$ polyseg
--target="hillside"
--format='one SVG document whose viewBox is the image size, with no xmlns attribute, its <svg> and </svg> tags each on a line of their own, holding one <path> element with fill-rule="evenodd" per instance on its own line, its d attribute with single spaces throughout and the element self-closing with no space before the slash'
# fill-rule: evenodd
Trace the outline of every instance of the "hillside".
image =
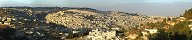
<svg viewBox="0 0 192 40">
<path fill-rule="evenodd" d="M 123 12 L 117 11 L 102 11 L 90 8 L 82 8 L 64 7 L 7 7 L 3 8 L 0 8 L 0 15 L 1 21 L 0 19 L 0 24 L 2 24 L 0 29 L 2 33 L 2 35 L 0 35 L 0 37 L 4 37 L 0 39 L 10 39 L 14 40 L 15 38 L 20 40 L 24 39 L 35 40 L 57 40 L 70 39 L 74 39 L 78 38 L 83 39 L 80 37 L 84 37 L 84 39 L 93 39 L 89 37 L 95 37 L 96 38 L 102 36 L 101 39 L 109 39 L 113 38 L 120 39 L 126 39 L 127 35 L 123 35 L 124 33 L 126 34 L 135 33 L 133 32 L 139 33 L 146 30 L 142 30 L 147 28 L 150 29 L 150 26 L 145 26 L 146 24 L 151 23 L 162 22 L 165 17 L 154 16 L 150 16 L 134 13 Z M 90 34 L 92 33 L 97 33 L 95 34 Z M 11 35 L 12 36 L 7 36 L 7 35 Z M 153 24 L 152 26 L 154 26 Z M 138 31 L 135 31 L 136 30 Z M 101 33 L 103 34 L 100 34 Z M 111 37 L 112 36 L 114 37 Z M 4 38 L 5 37 L 7 38 Z M 109 38 L 106 38 L 107 37 Z"/>
<path fill-rule="evenodd" d="M 91 11 L 81 10 L 75 9 L 71 9 L 69 10 L 61 11 L 49 14 L 45 17 L 48 22 L 50 22 L 63 25 L 64 26 L 72 28 L 108 28 L 115 27 L 127 29 L 135 28 L 139 27 L 140 24 L 143 24 L 151 21 L 148 20 L 155 20 L 149 16 L 142 15 L 138 14 L 134 14 L 122 12 L 113 11 L 104 13 L 106 11 L 99 11 L 102 13 L 97 13 L 98 11 L 93 12 Z"/>
</svg>

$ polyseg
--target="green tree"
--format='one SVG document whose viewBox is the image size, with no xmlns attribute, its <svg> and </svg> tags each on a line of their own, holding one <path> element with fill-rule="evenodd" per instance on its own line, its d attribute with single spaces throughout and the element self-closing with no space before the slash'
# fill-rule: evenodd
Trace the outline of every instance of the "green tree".
<svg viewBox="0 0 192 40">
<path fill-rule="evenodd" d="M 192 8 L 190 9 L 185 11 L 185 14 L 184 12 L 183 16 L 188 19 L 192 19 Z"/>
<path fill-rule="evenodd" d="M 182 22 L 181 22 L 172 27 L 168 29 L 168 33 L 170 34 L 170 38 L 174 40 L 175 39 L 182 39 L 191 40 L 192 33 L 189 27 L 187 26 L 191 23 L 192 23 L 191 21 L 184 21 Z"/>
<path fill-rule="evenodd" d="M 159 32 L 158 30 L 159 34 L 158 32 L 155 37 L 148 38 L 151 40 L 169 40 L 169 36 L 167 32 L 166 33 L 164 29 L 159 29 Z"/>
</svg>

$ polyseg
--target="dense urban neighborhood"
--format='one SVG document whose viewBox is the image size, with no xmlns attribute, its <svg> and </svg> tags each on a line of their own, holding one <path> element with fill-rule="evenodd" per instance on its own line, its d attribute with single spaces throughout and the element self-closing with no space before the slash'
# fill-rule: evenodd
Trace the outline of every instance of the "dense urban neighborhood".
<svg viewBox="0 0 192 40">
<path fill-rule="evenodd" d="M 159 16 L 150 16 L 137 13 L 130 13 L 118 11 L 101 11 L 96 9 L 79 7 L 1 7 L 0 10 L 0 40 L 192 40 L 192 15 L 192 9 L 186 10 L 186 12 L 180 16 L 169 16 L 165 17 Z"/>
</svg>

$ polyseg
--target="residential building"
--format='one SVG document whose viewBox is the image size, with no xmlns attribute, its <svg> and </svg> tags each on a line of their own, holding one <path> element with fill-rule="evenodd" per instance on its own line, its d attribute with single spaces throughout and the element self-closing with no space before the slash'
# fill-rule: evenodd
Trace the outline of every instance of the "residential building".
<svg viewBox="0 0 192 40">
<path fill-rule="evenodd" d="M 93 40 L 107 40 L 111 39 L 116 36 L 116 31 L 111 31 L 105 30 L 101 30 L 95 29 L 97 30 L 91 30 L 93 31 L 89 32 L 89 35 L 87 37 L 88 39 Z"/>
</svg>

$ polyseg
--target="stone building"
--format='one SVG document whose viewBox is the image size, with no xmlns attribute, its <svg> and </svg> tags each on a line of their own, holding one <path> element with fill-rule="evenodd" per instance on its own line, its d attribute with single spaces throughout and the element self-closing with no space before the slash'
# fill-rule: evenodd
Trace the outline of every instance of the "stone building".
<svg viewBox="0 0 192 40">
<path fill-rule="evenodd" d="M 88 39 L 93 40 L 108 40 L 114 38 L 116 35 L 116 31 L 111 31 L 105 30 L 101 30 L 95 29 L 97 30 L 92 30 L 90 33 L 89 31 L 89 35 L 87 37 Z"/>
<path fill-rule="evenodd" d="M 179 17 L 177 20 L 181 21 L 185 21 L 187 19 L 184 17 Z"/>
<path fill-rule="evenodd" d="M 144 29 L 147 31 L 151 34 L 157 33 L 158 31 L 158 29 Z"/>
<path fill-rule="evenodd" d="M 0 24 L 9 25 L 11 24 L 12 18 L 6 17 L 0 17 L 0 21 L 1 19 Z"/>
<path fill-rule="evenodd" d="M 191 29 L 189 30 L 192 30 L 192 23 L 187 26 Z"/>
</svg>

